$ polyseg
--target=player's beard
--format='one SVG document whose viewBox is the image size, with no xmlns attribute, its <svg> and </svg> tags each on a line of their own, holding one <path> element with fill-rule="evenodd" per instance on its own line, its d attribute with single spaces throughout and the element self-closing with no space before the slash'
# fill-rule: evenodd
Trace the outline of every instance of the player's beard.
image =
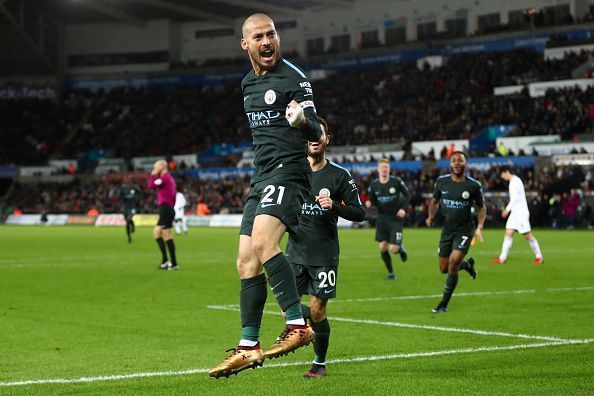
<svg viewBox="0 0 594 396">
<path fill-rule="evenodd" d="M 277 46 L 272 46 L 270 48 L 273 52 L 272 57 L 272 61 L 266 62 L 263 60 L 261 54 L 262 52 L 259 47 L 257 50 L 253 51 L 250 48 L 248 51 L 249 56 L 252 63 L 257 65 L 262 71 L 267 71 L 271 70 L 275 68 L 278 62 L 281 57 L 280 48 Z"/>
<path fill-rule="evenodd" d="M 461 171 L 457 172 L 456 171 L 454 167 L 451 167 L 451 172 L 455 175 L 459 177 L 464 174 L 466 166 L 459 166 L 460 170 Z"/>
</svg>

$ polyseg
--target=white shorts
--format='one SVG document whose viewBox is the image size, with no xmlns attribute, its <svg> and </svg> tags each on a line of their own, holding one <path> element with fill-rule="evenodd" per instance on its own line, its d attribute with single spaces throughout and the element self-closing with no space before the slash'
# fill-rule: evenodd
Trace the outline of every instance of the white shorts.
<svg viewBox="0 0 594 396">
<path fill-rule="evenodd" d="M 185 217 L 185 213 L 184 210 L 177 211 L 177 209 L 175 215 L 175 220 L 181 220 Z"/>
<path fill-rule="evenodd" d="M 525 234 L 531 231 L 531 228 L 529 220 L 529 214 L 524 214 L 514 215 L 512 211 L 506 223 L 506 229 L 510 229 L 518 231 L 521 234 Z"/>
</svg>

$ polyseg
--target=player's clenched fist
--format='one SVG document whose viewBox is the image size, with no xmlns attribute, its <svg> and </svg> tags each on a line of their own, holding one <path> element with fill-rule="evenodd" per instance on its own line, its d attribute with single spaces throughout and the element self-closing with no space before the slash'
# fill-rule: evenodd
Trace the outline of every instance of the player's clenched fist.
<svg viewBox="0 0 594 396">
<path fill-rule="evenodd" d="M 300 128 L 304 125 L 306 120 L 303 109 L 294 99 L 287 106 L 285 116 L 291 127 L 296 128 Z"/>
</svg>

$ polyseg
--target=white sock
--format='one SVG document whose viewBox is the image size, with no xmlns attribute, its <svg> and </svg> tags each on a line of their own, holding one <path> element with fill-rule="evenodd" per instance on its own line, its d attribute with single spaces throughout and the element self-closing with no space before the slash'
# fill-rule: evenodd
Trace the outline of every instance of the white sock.
<svg viewBox="0 0 594 396">
<path fill-rule="evenodd" d="M 178 236 L 181 232 L 180 226 L 179 222 L 175 222 L 174 225 L 174 227 L 177 235 L 178 233 Z"/>
<path fill-rule="evenodd" d="M 505 261 L 511 248 L 513 241 L 513 237 L 505 236 L 504 237 L 501 253 L 499 257 L 501 261 Z"/>
<path fill-rule="evenodd" d="M 182 228 L 185 234 L 186 232 L 187 234 L 188 229 L 187 224 L 187 220 L 184 218 L 182 221 Z"/>
<path fill-rule="evenodd" d="M 301 319 L 287 320 L 286 323 L 288 325 L 299 325 L 303 326 L 305 325 L 305 321 L 302 317 Z"/>
<path fill-rule="evenodd" d="M 539 244 L 536 238 L 535 237 L 531 237 L 533 238 L 529 239 L 529 243 L 534 253 L 536 258 L 538 259 L 538 258 L 542 259 L 543 257 L 540 249 Z"/>
<path fill-rule="evenodd" d="M 243 339 L 241 339 L 239 343 L 239 346 L 249 347 L 253 347 L 257 345 L 258 343 L 258 341 L 254 341 Z"/>
</svg>

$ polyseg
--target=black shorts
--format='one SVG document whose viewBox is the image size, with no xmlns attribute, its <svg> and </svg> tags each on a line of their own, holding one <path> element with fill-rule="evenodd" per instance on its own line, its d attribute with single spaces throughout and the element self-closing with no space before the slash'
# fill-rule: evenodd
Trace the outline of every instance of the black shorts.
<svg viewBox="0 0 594 396">
<path fill-rule="evenodd" d="M 159 218 L 156 226 L 161 226 L 162 229 L 168 229 L 172 228 L 175 215 L 175 211 L 172 206 L 166 205 L 160 205 L 159 208 Z"/>
<path fill-rule="evenodd" d="M 300 295 L 310 295 L 325 299 L 331 299 L 336 297 L 336 284 L 338 273 L 338 266 L 332 266 L 316 267 L 292 263 L 292 265 L 296 278 L 297 289 Z"/>
<path fill-rule="evenodd" d="M 241 235 L 251 236 L 254 220 L 257 215 L 264 214 L 270 215 L 276 217 L 286 225 L 288 232 L 292 233 L 296 233 L 299 225 L 299 216 L 306 197 L 309 193 L 310 187 L 310 175 L 305 173 L 296 175 L 288 173 L 281 173 L 252 185 L 244 207 L 242 221 L 240 231 Z"/>
<path fill-rule="evenodd" d="M 379 217 L 376 223 L 376 229 L 375 240 L 378 242 L 386 241 L 390 244 L 397 245 L 401 245 L 403 236 L 403 221 L 393 221 L 385 220 Z"/>
<path fill-rule="evenodd" d="M 439 245 L 438 252 L 439 257 L 449 257 L 453 250 L 457 250 L 461 251 L 465 254 L 467 254 L 469 250 L 474 233 L 474 230 L 459 230 L 455 231 L 444 229 L 441 234 Z"/>
</svg>

